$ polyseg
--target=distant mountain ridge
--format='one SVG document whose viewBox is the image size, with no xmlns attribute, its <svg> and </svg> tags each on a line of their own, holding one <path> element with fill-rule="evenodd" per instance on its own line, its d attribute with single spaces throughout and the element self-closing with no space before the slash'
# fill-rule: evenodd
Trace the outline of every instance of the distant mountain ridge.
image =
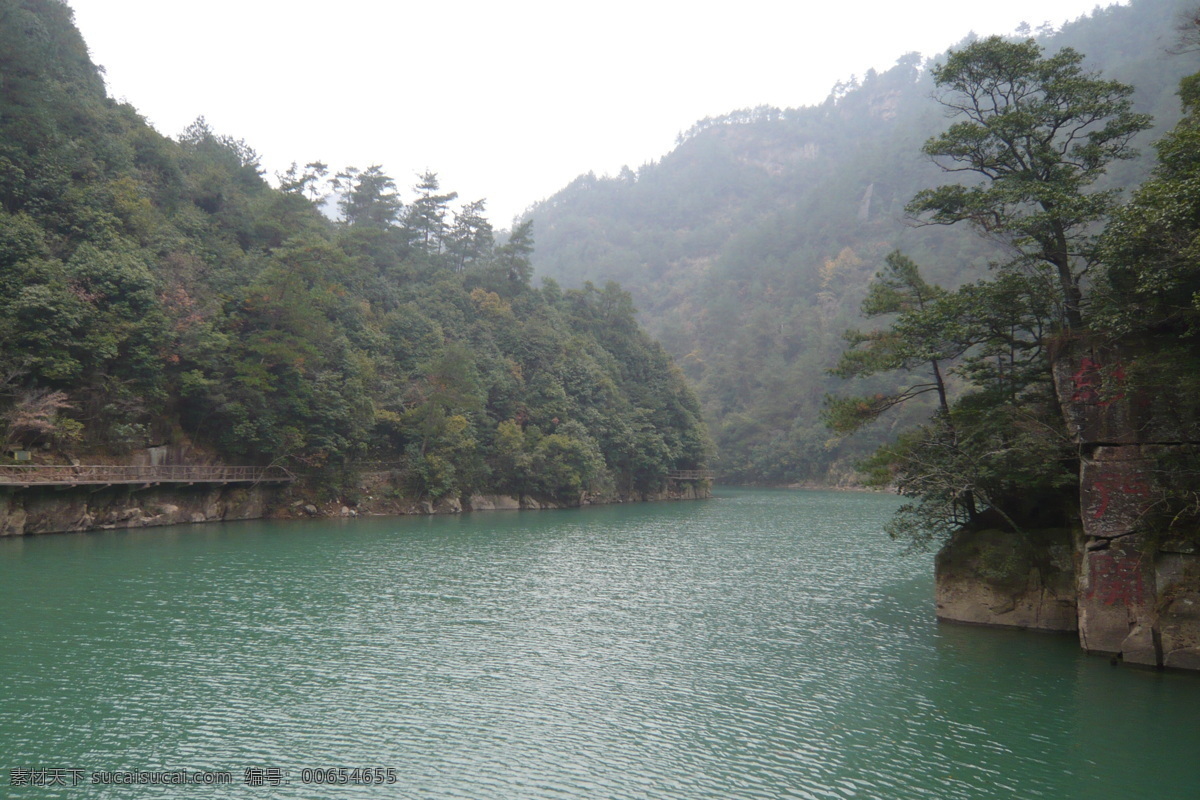
<svg viewBox="0 0 1200 800">
<path fill-rule="evenodd" d="M 998 253 L 967 230 L 911 227 L 902 209 L 915 192 L 945 179 L 920 153 L 922 142 L 948 125 L 932 96 L 932 81 L 918 54 L 908 54 L 891 69 L 836 88 L 822 105 L 793 109 L 753 108 L 696 123 L 661 160 L 611 177 L 582 176 L 528 213 L 538 232 L 535 272 L 570 285 L 615 280 L 631 293 L 649 332 L 663 343 L 696 386 L 719 451 L 718 466 L 724 480 L 775 484 L 836 479 L 853 459 L 871 450 L 889 431 L 881 429 L 851 441 L 834 440 L 818 419 L 823 396 L 842 383 L 826 374 L 843 348 L 840 333 L 862 323 L 857 312 L 866 284 L 892 249 L 903 248 L 934 280 L 950 286 L 981 276 Z M 1085 54 L 1089 68 L 1136 87 L 1136 110 L 1154 114 L 1157 131 L 1136 141 L 1144 158 L 1119 164 L 1108 175 L 1108 185 L 1131 188 L 1144 178 L 1153 159 L 1150 143 L 1179 119 L 1176 89 L 1180 77 L 1195 70 L 1194 56 L 1167 54 L 1176 37 L 1175 22 L 1189 4 L 1176 0 L 1136 0 L 1129 5 L 1099 9 L 1043 39 L 1049 52 L 1068 45 Z M 885 425 L 904 426 L 900 415 Z"/>
</svg>

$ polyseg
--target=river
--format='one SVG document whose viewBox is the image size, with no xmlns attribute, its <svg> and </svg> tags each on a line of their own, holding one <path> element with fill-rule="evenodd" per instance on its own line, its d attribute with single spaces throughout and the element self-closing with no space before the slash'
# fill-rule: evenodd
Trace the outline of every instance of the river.
<svg viewBox="0 0 1200 800">
<path fill-rule="evenodd" d="M 737 800 L 741 798 L 1197 798 L 1200 789 L 1200 676 L 1127 669 L 1080 653 L 1073 637 L 938 625 L 932 611 L 931 555 L 906 556 L 880 530 L 898 500 L 882 495 L 797 491 L 719 490 L 713 500 L 536 512 L 479 513 L 453 517 L 240 523 L 0 540 L 0 795 L 13 798 L 88 797 L 315 797 Z M 226 772 L 230 786 L 113 786 L 107 772 L 176 770 Z M 14 786 L 46 771 L 71 786 Z"/>
</svg>

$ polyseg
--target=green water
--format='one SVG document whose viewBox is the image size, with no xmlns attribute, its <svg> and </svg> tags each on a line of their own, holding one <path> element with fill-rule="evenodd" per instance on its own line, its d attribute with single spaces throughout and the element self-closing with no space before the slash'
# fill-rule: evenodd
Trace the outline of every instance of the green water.
<svg viewBox="0 0 1200 800">
<path fill-rule="evenodd" d="M 0 797 L 89 797 L 684 798 L 1200 798 L 1200 677 L 1117 668 L 1079 653 L 1073 638 L 937 625 L 932 614 L 930 556 L 905 557 L 879 532 L 894 497 L 816 492 L 722 491 L 713 501 L 547 512 L 498 512 L 455 517 L 201 526 L 0 540 Z M 12 768 L 107 770 L 221 770 L 234 774 L 231 786 L 145 787 L 86 785 L 64 788 L 11 786 Z M 392 768 L 394 784 L 327 787 L 300 783 L 304 769 Z M 255 767 L 287 769 L 288 786 L 247 786 L 244 770 Z"/>
</svg>

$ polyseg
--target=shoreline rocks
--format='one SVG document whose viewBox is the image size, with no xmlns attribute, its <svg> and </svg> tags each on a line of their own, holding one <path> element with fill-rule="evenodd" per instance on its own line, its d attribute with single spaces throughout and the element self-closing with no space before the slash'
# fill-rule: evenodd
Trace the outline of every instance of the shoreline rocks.
<svg viewBox="0 0 1200 800">
<path fill-rule="evenodd" d="M 709 489 L 695 487 L 649 494 L 595 496 L 584 493 L 571 504 L 533 496 L 475 495 L 463 498 L 447 497 L 434 501 L 404 497 L 389 489 L 387 473 L 363 475 L 362 496 L 352 502 L 342 497 L 320 504 L 291 493 L 287 489 L 269 485 L 204 487 L 162 486 L 134 489 L 127 487 L 53 489 L 49 487 L 0 492 L 0 537 L 135 528 L 255 519 L 350 518 L 366 516 L 445 515 L 491 511 L 543 510 L 612 503 L 699 499 L 709 496 Z"/>
</svg>

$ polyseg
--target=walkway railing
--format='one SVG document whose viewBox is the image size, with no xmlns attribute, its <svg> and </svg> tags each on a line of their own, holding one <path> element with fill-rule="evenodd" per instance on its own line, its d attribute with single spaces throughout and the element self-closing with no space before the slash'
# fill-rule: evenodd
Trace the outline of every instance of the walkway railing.
<svg viewBox="0 0 1200 800">
<path fill-rule="evenodd" d="M 667 476 L 669 480 L 712 480 L 714 477 L 714 472 L 709 470 L 674 470 L 669 472 Z"/>
<path fill-rule="evenodd" d="M 280 467 L 176 465 L 144 466 L 113 465 L 0 465 L 0 486 L 7 485 L 31 486 L 36 485 L 127 484 L 156 483 L 239 483 L 286 482 L 295 479 L 291 473 Z"/>
</svg>

